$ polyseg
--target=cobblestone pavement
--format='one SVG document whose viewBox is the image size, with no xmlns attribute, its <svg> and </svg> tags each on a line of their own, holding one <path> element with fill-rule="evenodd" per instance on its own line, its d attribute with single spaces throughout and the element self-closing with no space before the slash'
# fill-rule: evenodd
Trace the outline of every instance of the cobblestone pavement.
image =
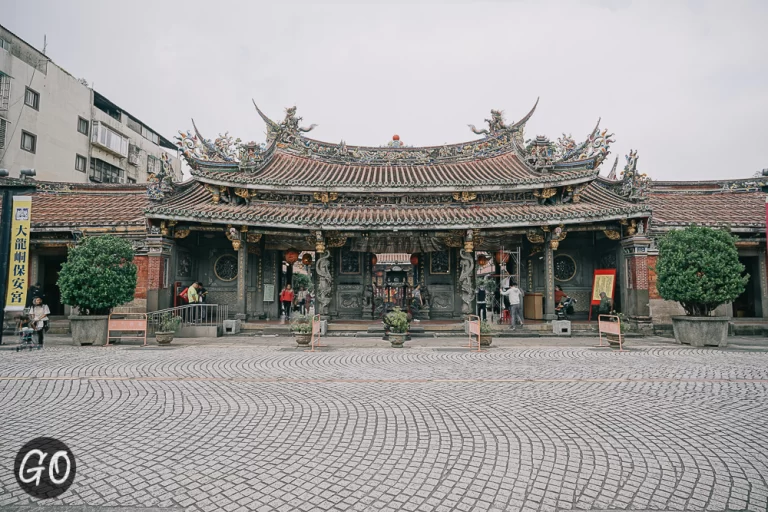
<svg viewBox="0 0 768 512">
<path fill-rule="evenodd" d="M 320 353 L 303 353 L 277 341 L 271 346 L 255 346 L 230 340 L 228 345 L 182 343 L 172 348 L 80 348 L 54 345 L 38 352 L 0 352 L 0 510 L 22 510 L 36 503 L 19 489 L 12 474 L 13 459 L 22 444 L 40 434 L 63 440 L 77 456 L 78 474 L 73 486 L 60 498 L 39 504 L 65 506 L 62 510 L 83 510 L 84 506 L 187 510 L 439 510 L 621 510 L 766 511 L 768 507 L 768 349 L 755 347 L 738 350 L 702 349 L 638 342 L 624 354 L 585 346 L 497 348 L 478 354 L 460 350 L 461 341 L 440 340 L 440 346 L 418 346 L 401 350 L 337 346 Z"/>
</svg>

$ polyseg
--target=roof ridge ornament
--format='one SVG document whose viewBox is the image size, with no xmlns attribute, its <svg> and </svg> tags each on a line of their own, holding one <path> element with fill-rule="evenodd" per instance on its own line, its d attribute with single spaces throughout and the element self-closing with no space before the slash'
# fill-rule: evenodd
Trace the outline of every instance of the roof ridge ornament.
<svg viewBox="0 0 768 512">
<path fill-rule="evenodd" d="M 162 201 L 166 194 L 171 194 L 173 191 L 173 170 L 171 165 L 170 158 L 167 153 L 162 152 L 160 169 L 156 171 L 148 171 L 148 178 L 147 195 L 150 200 L 157 201 Z"/>
<path fill-rule="evenodd" d="M 621 195 L 631 200 L 646 200 L 652 179 L 645 174 L 641 174 L 637 169 L 637 150 L 630 150 L 629 154 L 625 156 L 627 162 L 621 175 Z"/>
<path fill-rule="evenodd" d="M 491 137 L 499 135 L 505 132 L 511 132 L 521 130 L 533 114 L 538 104 L 540 98 L 537 99 L 533 107 L 526 116 L 517 122 L 513 122 L 508 125 L 504 123 L 504 111 L 491 109 L 491 118 L 483 120 L 488 124 L 489 128 L 479 130 L 472 124 L 468 125 L 472 132 L 478 135 L 484 135 L 487 137 Z"/>
</svg>

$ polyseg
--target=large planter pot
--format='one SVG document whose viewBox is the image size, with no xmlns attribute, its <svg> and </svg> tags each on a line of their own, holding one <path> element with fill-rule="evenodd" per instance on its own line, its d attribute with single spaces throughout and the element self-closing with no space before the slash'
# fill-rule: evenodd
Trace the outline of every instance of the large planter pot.
<svg viewBox="0 0 768 512">
<path fill-rule="evenodd" d="M 311 340 L 311 333 L 294 333 L 294 338 L 298 346 L 307 346 L 310 344 Z"/>
<path fill-rule="evenodd" d="M 679 343 L 698 347 L 709 346 L 716 346 L 723 347 L 727 346 L 727 339 L 729 323 L 729 317 L 704 317 L 682 316 L 672 316 L 673 327 L 675 340 Z"/>
<path fill-rule="evenodd" d="M 491 346 L 493 338 L 493 335 L 489 334 L 485 334 L 485 335 L 481 334 L 480 337 L 480 346 Z"/>
<path fill-rule="evenodd" d="M 174 338 L 174 331 L 168 332 L 156 332 L 155 335 L 156 340 L 159 345 L 167 345 L 171 343 Z"/>
<path fill-rule="evenodd" d="M 387 336 L 388 341 L 390 341 L 392 348 L 402 348 L 406 338 L 406 333 L 389 333 Z"/>
<path fill-rule="evenodd" d="M 108 315 L 96 315 L 84 316 L 74 315 L 69 317 L 72 339 L 75 346 L 99 344 L 103 345 L 107 342 L 108 326 Z"/>
</svg>

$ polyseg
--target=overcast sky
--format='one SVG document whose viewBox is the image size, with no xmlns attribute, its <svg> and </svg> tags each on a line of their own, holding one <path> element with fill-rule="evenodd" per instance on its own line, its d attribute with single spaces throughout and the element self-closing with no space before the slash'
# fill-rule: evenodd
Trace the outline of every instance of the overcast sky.
<svg viewBox="0 0 768 512">
<path fill-rule="evenodd" d="M 296 104 L 304 125 L 319 124 L 310 136 L 326 141 L 378 146 L 387 143 L 396 132 L 406 144 L 415 146 L 459 142 L 475 138 L 466 124 L 482 125 L 491 108 L 504 110 L 508 122 L 522 117 L 540 95 L 540 104 L 526 131 L 526 139 L 541 133 L 554 140 L 565 131 L 581 142 L 600 118 L 617 140 L 602 170 L 605 175 L 617 154 L 622 169 L 627 151 L 639 149 L 639 169 L 656 179 L 720 179 L 751 176 L 768 166 L 768 1 L 673 1 L 629 0 L 450 2 L 314 2 L 200 1 L 130 1 L 0 0 L 0 23 L 40 49 L 47 34 L 47 54 L 61 67 L 93 84 L 95 89 L 171 140 L 193 117 L 206 138 L 225 131 L 244 140 L 263 140 L 265 128 L 251 105 L 252 97 L 272 119 L 282 120 L 284 107 Z"/>
</svg>

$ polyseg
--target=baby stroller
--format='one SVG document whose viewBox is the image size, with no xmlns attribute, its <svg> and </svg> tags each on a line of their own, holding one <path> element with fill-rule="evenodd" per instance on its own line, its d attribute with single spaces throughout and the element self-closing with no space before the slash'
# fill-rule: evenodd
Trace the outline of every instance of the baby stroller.
<svg viewBox="0 0 768 512">
<path fill-rule="evenodd" d="M 19 344 L 16 348 L 16 352 L 26 349 L 32 350 L 36 348 L 39 350 L 43 347 L 35 341 L 33 341 L 33 337 L 34 329 L 29 326 L 27 322 L 22 322 L 19 327 Z"/>
<path fill-rule="evenodd" d="M 574 314 L 574 308 L 576 300 L 571 297 L 565 297 L 555 309 L 558 320 L 567 320 L 569 314 Z"/>
</svg>

